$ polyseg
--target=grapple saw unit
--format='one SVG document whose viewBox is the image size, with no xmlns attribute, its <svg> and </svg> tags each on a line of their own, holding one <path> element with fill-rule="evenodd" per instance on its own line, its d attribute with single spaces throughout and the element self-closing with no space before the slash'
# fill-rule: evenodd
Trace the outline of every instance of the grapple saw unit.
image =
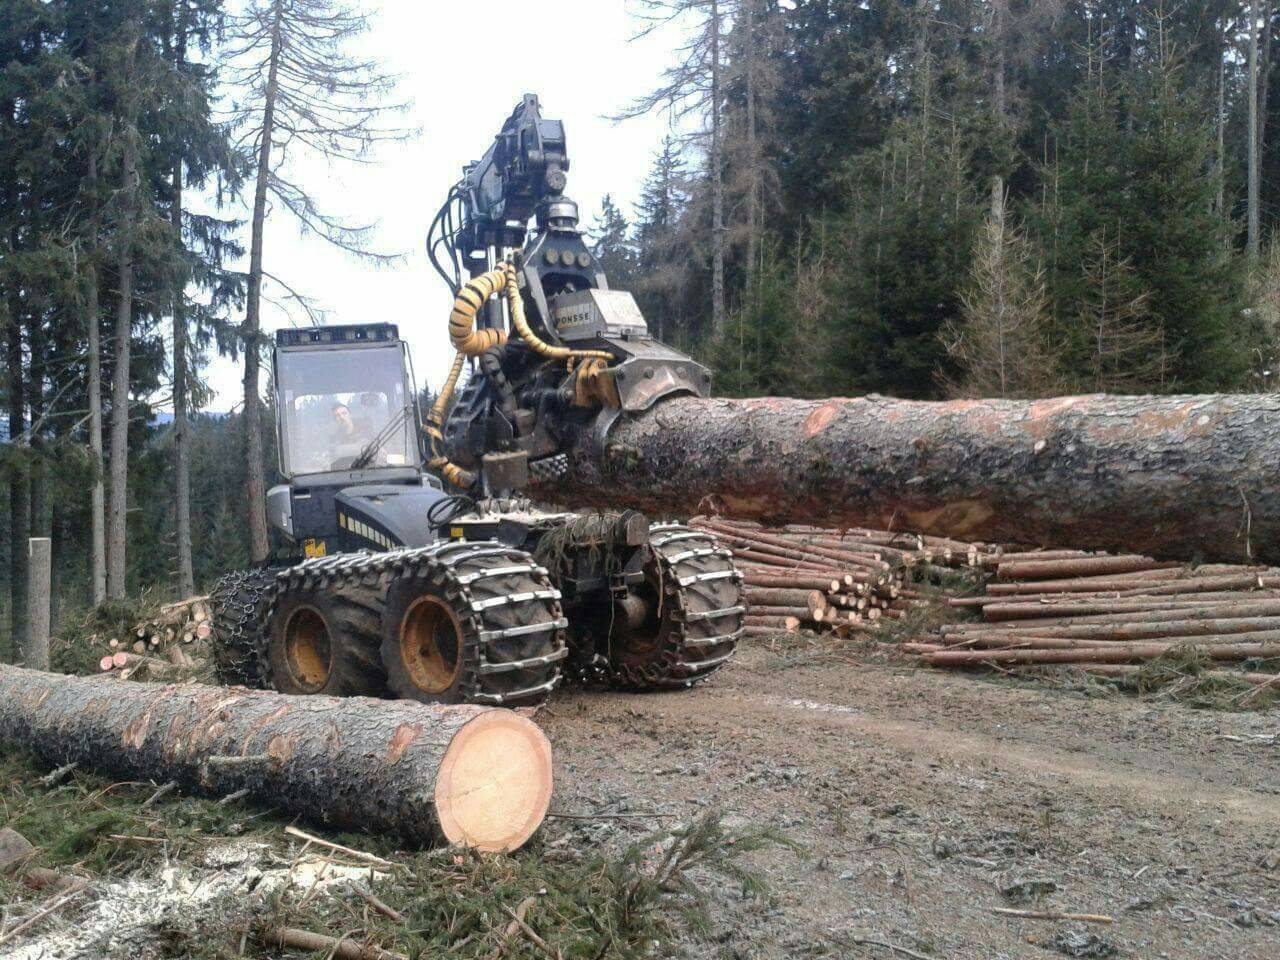
<svg viewBox="0 0 1280 960">
<path fill-rule="evenodd" d="M 541 118 L 537 97 L 525 96 L 481 160 L 467 167 L 430 227 L 430 259 L 454 293 L 448 333 L 457 354 L 440 395 L 422 421 L 408 351 L 392 323 L 331 326 L 277 332 L 273 361 L 281 474 L 286 482 L 269 490 L 266 508 L 276 547 L 268 564 L 223 577 L 212 596 L 218 657 L 224 679 L 302 694 L 398 695 L 426 701 L 529 705 L 544 700 L 563 678 L 633 689 L 685 687 L 710 675 L 732 655 L 742 626 L 741 576 L 713 536 L 673 523 L 653 523 L 634 511 L 579 514 L 541 509 L 525 496 L 532 483 L 546 500 L 569 468 L 564 450 L 585 431 L 602 444 L 616 419 L 676 393 L 707 395 L 711 378 L 706 368 L 655 340 L 629 292 L 614 291 L 582 238 L 575 204 L 563 194 L 569 165 L 562 123 Z"/>
</svg>

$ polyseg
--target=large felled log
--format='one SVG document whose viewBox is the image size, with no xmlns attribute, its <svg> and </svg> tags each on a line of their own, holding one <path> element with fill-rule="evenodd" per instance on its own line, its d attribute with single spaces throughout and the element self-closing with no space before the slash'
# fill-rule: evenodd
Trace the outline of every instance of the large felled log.
<svg viewBox="0 0 1280 960">
<path fill-rule="evenodd" d="M 265 691 L 190 685 L 162 685 L 71 677 L 0 665 L 0 742 L 28 748 L 52 766 L 77 761 L 82 767 L 122 778 L 173 781 L 191 792 L 221 795 L 244 789 L 260 801 L 337 827 L 397 833 L 416 842 L 445 840 L 487 850 L 516 850 L 541 824 L 549 804 L 552 781 L 550 745 L 535 723 L 512 711 L 474 706 L 441 706 L 363 698 L 293 697 Z"/>
<path fill-rule="evenodd" d="M 554 483 L 557 502 L 635 507 L 654 513 L 693 513 L 717 506 L 729 515 L 767 521 L 876 526 L 980 540 L 1065 545 L 1180 559 L 1240 560 L 1250 555 L 1270 563 L 1280 559 L 1280 395 L 1125 397 L 1096 395 L 1024 402 L 992 400 L 925 403 L 874 397 L 812 401 L 777 398 L 741 400 L 680 397 L 660 401 L 645 412 L 622 415 L 603 444 L 584 434 L 572 451 L 570 471 Z"/>
</svg>

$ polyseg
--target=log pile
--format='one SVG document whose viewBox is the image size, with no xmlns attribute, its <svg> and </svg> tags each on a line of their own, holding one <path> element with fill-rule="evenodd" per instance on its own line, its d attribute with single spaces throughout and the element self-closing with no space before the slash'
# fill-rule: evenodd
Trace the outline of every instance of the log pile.
<svg viewBox="0 0 1280 960">
<path fill-rule="evenodd" d="M 859 528 L 841 530 L 802 525 L 765 528 L 754 522 L 695 516 L 690 525 L 714 534 L 734 555 L 736 565 L 743 573 L 747 608 L 744 635 L 768 637 L 805 630 L 832 632 L 840 636 L 876 633 L 881 623 L 900 618 L 909 610 L 924 603 L 913 583 L 925 566 L 980 567 L 992 553 L 989 547 L 950 539 Z"/>
<path fill-rule="evenodd" d="M 1252 683 L 1280 686 L 1280 676 L 1251 669 L 1261 662 L 1280 657 L 1280 569 L 1260 566 L 1206 565 L 1194 569 L 1137 555 L 1089 554 L 1077 550 L 994 555 L 983 562 L 995 573 L 982 596 L 948 600 L 953 607 L 977 607 L 982 613 L 982 621 L 945 624 L 937 633 L 903 645 L 903 651 L 919 655 L 923 663 L 944 667 L 999 667 L 1069 663 L 1089 672 L 1115 677 L 1137 672 L 1145 662 L 1172 657 L 1189 657 L 1235 668 L 1210 672 Z"/>
<path fill-rule="evenodd" d="M 89 642 L 102 645 L 103 655 L 99 662 L 99 669 L 123 678 L 168 680 L 209 674 L 209 654 L 206 642 L 212 637 L 212 615 L 207 596 L 196 596 L 164 605 L 137 622 L 129 632 L 117 636 L 93 635 Z"/>
</svg>

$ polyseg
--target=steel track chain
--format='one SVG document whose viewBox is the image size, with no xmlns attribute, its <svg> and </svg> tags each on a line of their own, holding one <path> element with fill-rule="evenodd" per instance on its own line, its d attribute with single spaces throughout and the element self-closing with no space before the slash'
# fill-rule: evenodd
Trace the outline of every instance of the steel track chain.
<svg viewBox="0 0 1280 960">
<path fill-rule="evenodd" d="M 523 706 L 543 701 L 561 681 L 562 673 L 557 667 L 551 679 L 534 687 L 494 695 L 480 688 L 484 676 L 510 669 L 512 665 L 489 661 L 486 655 L 487 642 L 497 638 L 485 623 L 484 612 L 493 606 L 493 601 L 478 601 L 471 595 L 470 584 L 480 577 L 475 573 L 459 576 L 452 571 L 459 563 L 482 557 L 502 557 L 494 571 L 484 571 L 482 576 L 502 570 L 525 573 L 537 582 L 539 590 L 513 595 L 511 602 L 548 601 L 553 620 L 538 627 L 553 630 L 553 653 L 544 658 L 540 666 L 554 665 L 568 654 L 564 631 L 568 624 L 560 603 L 560 595 L 548 578 L 548 572 L 523 551 L 493 541 L 448 540 L 422 547 L 380 552 L 360 552 L 313 558 L 277 572 L 262 623 L 257 650 L 258 667 L 266 687 L 274 686 L 268 655 L 269 633 L 266 627 L 274 613 L 279 596 L 286 590 L 318 588 L 337 591 L 349 586 L 380 584 L 382 598 L 391 577 L 425 577 L 432 566 L 445 568 L 468 609 L 458 611 L 480 639 L 480 658 L 475 672 L 468 675 L 462 689 L 466 702 L 499 705 L 521 699 Z"/>
<path fill-rule="evenodd" d="M 268 569 L 252 569 L 232 572 L 220 578 L 211 593 L 210 604 L 214 627 L 213 644 L 214 662 L 219 678 L 224 682 L 255 687 L 263 685 L 258 665 L 257 648 L 265 620 L 261 615 L 268 594 L 274 591 L 275 571 Z"/>
</svg>

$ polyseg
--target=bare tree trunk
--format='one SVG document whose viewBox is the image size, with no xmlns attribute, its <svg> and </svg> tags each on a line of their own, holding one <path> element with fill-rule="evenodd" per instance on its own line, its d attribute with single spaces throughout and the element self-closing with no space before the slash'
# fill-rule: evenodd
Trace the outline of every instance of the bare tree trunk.
<svg viewBox="0 0 1280 960">
<path fill-rule="evenodd" d="M 121 196 L 122 212 L 118 241 L 118 298 L 114 340 L 115 353 L 111 402 L 110 447 L 110 486 L 107 516 L 107 596 L 115 600 L 126 595 L 127 488 L 130 369 L 133 293 L 133 233 L 138 191 L 137 154 L 137 129 L 132 117 L 127 117 L 123 134 Z"/>
<path fill-rule="evenodd" d="M 1258 169 L 1258 190 L 1259 244 L 1261 240 L 1261 167 L 1265 158 L 1268 111 L 1271 46 L 1271 24 L 1273 12 L 1273 0 L 1262 0 L 1262 6 L 1258 78 L 1257 145 Z"/>
<path fill-rule="evenodd" d="M 264 100 L 265 104 L 260 135 L 251 230 L 250 266 L 243 337 L 245 353 L 245 368 L 243 382 L 243 400 L 246 437 L 246 490 L 251 559 L 256 563 L 265 559 L 269 551 L 265 511 L 265 474 L 262 417 L 259 377 L 260 363 L 259 340 L 261 325 L 260 305 L 263 274 L 263 246 L 265 210 L 270 171 L 276 97 L 278 93 L 278 64 L 281 47 L 282 2 L 277 0 L 273 12 L 272 42 Z"/>
<path fill-rule="evenodd" d="M 91 587 L 94 606 L 102 603 L 106 595 L 105 504 L 101 367 L 101 338 L 98 263 L 98 240 L 100 224 L 97 207 L 97 156 L 91 152 L 88 162 L 88 177 L 95 205 L 89 228 L 89 247 L 86 251 L 85 290 L 88 366 L 87 384 L 89 419 L 89 445 L 94 474 L 91 490 L 90 517 L 91 525 Z"/>
<path fill-rule="evenodd" d="M 1219 21 L 1218 52 L 1218 92 L 1216 126 L 1216 174 L 1217 186 L 1215 211 L 1221 216 L 1225 210 L 1225 132 L 1226 116 L 1225 83 L 1227 64 L 1226 19 L 1224 15 Z"/>
<path fill-rule="evenodd" d="M 724 261 L 725 248 L 724 196 L 720 90 L 721 79 L 720 44 L 720 13 L 719 0 L 711 0 L 710 47 L 711 148 L 710 153 L 712 205 L 712 333 L 717 340 L 724 334 L 726 318 Z"/>
<path fill-rule="evenodd" d="M 992 0 L 992 44 L 994 48 L 992 60 L 992 99 L 998 147 L 1004 148 L 1006 109 L 1006 68 L 1005 31 L 1007 15 L 1007 0 Z M 1004 215 L 1005 188 L 1002 174 L 998 168 L 992 175 L 990 205 L 990 215 L 993 221 L 1002 222 Z"/>
<path fill-rule="evenodd" d="M 29 311 L 29 372 L 26 398 L 30 413 L 31 433 L 30 443 L 32 454 L 30 473 L 30 537 L 45 538 L 49 536 L 49 513 L 47 493 L 45 450 L 44 436 L 47 428 L 45 422 L 45 378 L 46 344 L 43 311 L 38 308 Z"/>
<path fill-rule="evenodd" d="M 758 302 L 757 260 L 759 253 L 761 190 L 761 159 L 758 155 L 757 115 L 756 102 L 757 94 L 756 71 L 757 43 L 755 13 L 755 0 L 743 0 L 743 23 L 746 45 L 741 54 L 745 58 L 746 134 L 749 171 L 747 206 L 748 227 L 746 240 L 745 275 L 747 298 L 754 308 Z"/>
<path fill-rule="evenodd" d="M 174 460 L 174 515 L 180 596 L 187 597 L 195 593 L 193 565 L 190 505 L 189 452 L 189 430 L 187 400 L 187 319 L 185 311 L 185 288 L 186 270 L 179 272 L 173 295 L 173 346 Z M 174 164 L 172 175 L 173 202 L 171 214 L 173 229 L 180 245 L 183 237 L 183 195 L 182 164 L 180 160 Z M 174 63 L 179 70 L 184 66 L 186 49 L 186 8 L 184 4 L 180 11 L 174 39 Z"/>
<path fill-rule="evenodd" d="M 1259 98 L 1258 41 L 1258 21 L 1260 13 L 1260 0 L 1251 0 L 1248 24 L 1248 85 L 1247 216 L 1247 251 L 1250 258 L 1256 260 L 1259 248 L 1260 215 L 1259 210 L 1260 166 L 1258 134 L 1259 130 L 1258 115 Z"/>
<path fill-rule="evenodd" d="M 786 398 L 732 399 L 670 398 L 618 421 L 603 449 L 589 431 L 576 438 L 570 470 L 553 491 L 558 503 L 631 507 L 663 515 L 719 510 L 731 516 L 834 526 L 870 526 L 985 540 L 1139 552 L 1175 559 L 1239 561 L 1250 556 L 1272 564 L 1280 558 L 1280 400 L 1280 395 L 1126 397 L 1096 395 L 1028 401 L 986 400 L 928 403 L 876 397 L 803 401 Z"/>
<path fill-rule="evenodd" d="M 30 533 L 30 501 L 29 482 L 24 470 L 15 469 L 9 481 L 10 532 L 9 561 L 10 591 L 10 648 L 6 653 L 6 659 L 12 659 L 23 646 L 26 623 L 28 564 L 27 544 Z M 17 288 L 11 286 L 8 292 L 7 366 L 8 370 L 8 426 L 10 442 L 17 443 L 26 430 L 23 373 L 24 368 L 21 329 L 21 302 Z M 15 229 L 10 231 L 10 250 L 16 250 L 18 238 Z"/>
<path fill-rule="evenodd" d="M 174 497 L 175 527 L 180 596 L 191 596 L 195 593 L 194 584 L 190 504 L 189 453 L 189 429 L 187 403 L 187 323 L 185 311 L 185 292 L 180 286 L 174 293 L 173 306 Z M 174 192 L 173 216 L 175 228 L 181 236 L 182 224 L 182 192 L 181 165 L 175 165 L 172 176 Z"/>
</svg>

